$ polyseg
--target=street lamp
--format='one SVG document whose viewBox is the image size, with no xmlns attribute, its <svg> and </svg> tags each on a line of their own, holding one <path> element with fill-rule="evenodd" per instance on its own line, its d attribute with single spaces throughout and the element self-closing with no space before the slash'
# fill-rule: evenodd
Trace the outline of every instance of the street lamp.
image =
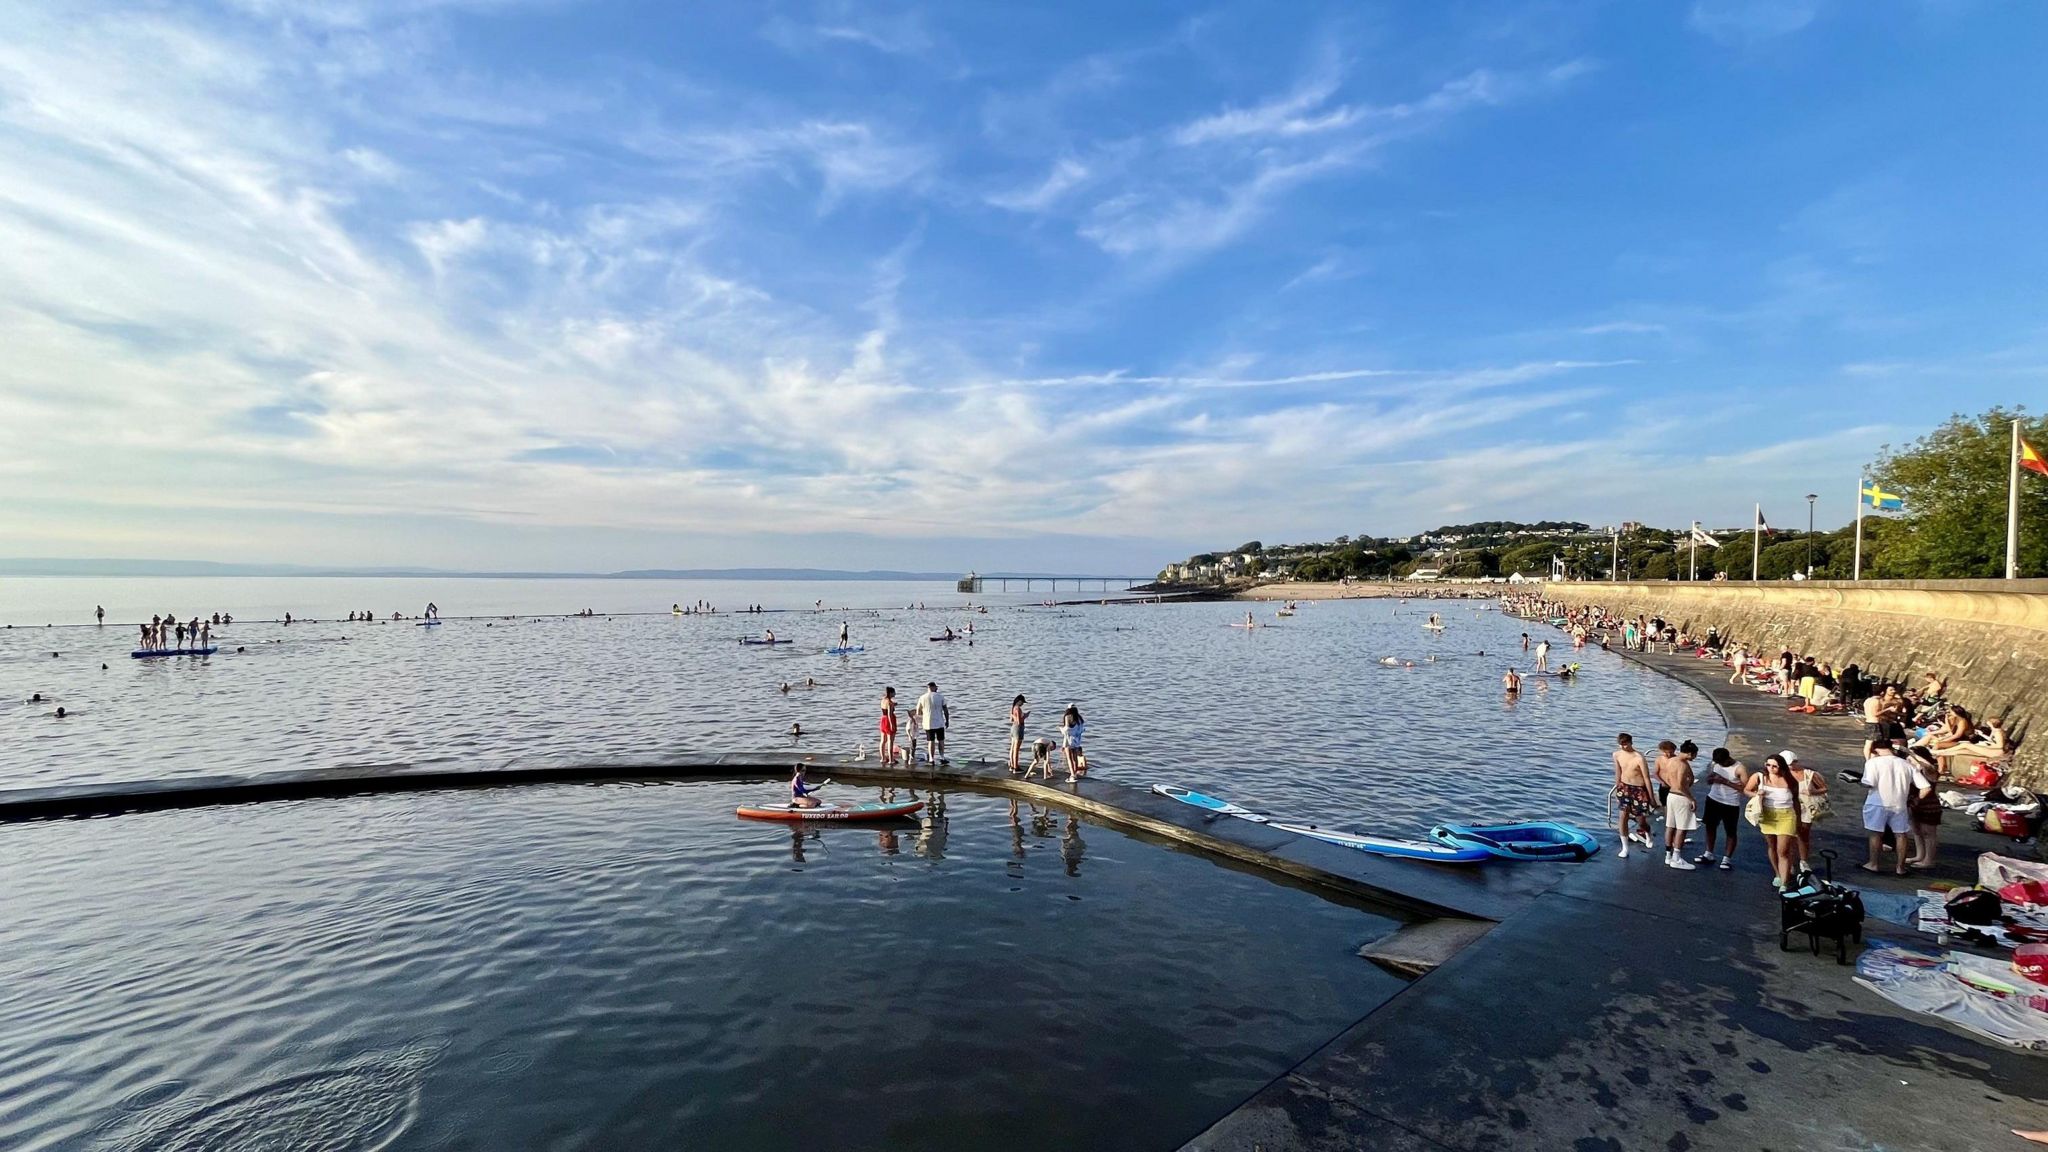
<svg viewBox="0 0 2048 1152">
<path fill-rule="evenodd" d="M 1814 524 L 1814 505 L 1818 495 L 1810 493 L 1805 497 L 1809 505 L 1809 529 L 1806 544 L 1806 578 L 1810 581 L 1813 576 L 1813 566 L 1812 555 Z"/>
</svg>

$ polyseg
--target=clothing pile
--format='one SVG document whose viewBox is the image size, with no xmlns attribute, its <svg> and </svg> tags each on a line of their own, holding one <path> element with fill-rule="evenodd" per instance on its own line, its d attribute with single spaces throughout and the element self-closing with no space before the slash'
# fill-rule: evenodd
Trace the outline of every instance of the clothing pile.
<svg viewBox="0 0 2048 1152">
<path fill-rule="evenodd" d="M 1904 1008 L 1934 1016 L 1997 1043 L 2038 1051 L 2048 1051 L 2048 984 L 2037 983 L 2018 966 L 1957 951 L 1945 951 L 1872 939 L 1872 945 L 1858 960 L 1856 981 Z"/>
</svg>

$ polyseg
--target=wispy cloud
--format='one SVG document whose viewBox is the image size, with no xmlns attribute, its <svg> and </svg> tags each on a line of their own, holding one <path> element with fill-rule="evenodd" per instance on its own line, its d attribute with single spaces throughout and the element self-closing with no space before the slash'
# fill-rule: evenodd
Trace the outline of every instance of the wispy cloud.
<svg viewBox="0 0 2048 1152">
<path fill-rule="evenodd" d="M 1749 45 L 1799 32 L 1813 22 L 1823 6 L 1822 0 L 1695 0 L 1688 13 L 1687 21 L 1689 28 L 1719 42 L 1732 45 Z"/>
<path fill-rule="evenodd" d="M 1043 212 L 1088 179 L 1089 169 L 1077 160 L 1063 156 L 1054 163 L 1052 170 L 1038 184 L 1022 190 L 988 196 L 988 203 L 1003 208 L 1025 212 Z"/>
</svg>

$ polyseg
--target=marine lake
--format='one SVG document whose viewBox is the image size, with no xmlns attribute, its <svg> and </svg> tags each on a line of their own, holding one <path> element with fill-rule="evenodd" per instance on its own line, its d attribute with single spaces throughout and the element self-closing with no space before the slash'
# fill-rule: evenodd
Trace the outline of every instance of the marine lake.
<svg viewBox="0 0 2048 1152">
<path fill-rule="evenodd" d="M 1047 809 L 958 792 L 923 819 L 885 828 L 794 829 L 736 820 L 733 806 L 777 795 L 778 784 L 708 783 L 556 786 L 308 801 L 0 827 L 0 1147 L 142 1149 L 314 1144 L 333 1148 L 1004 1147 L 1175 1146 L 1402 987 L 1354 953 L 1393 925 L 1386 917 Z M 888 683 L 906 704 L 935 679 L 953 704 L 953 758 L 1000 757 L 1010 696 L 1031 697 L 1030 736 L 1051 735 L 1068 701 L 1086 713 L 1095 773 L 1129 783 L 1174 782 L 1322 823 L 1411 836 L 1439 819 L 1601 818 L 1613 732 L 1718 741 L 1720 716 L 1691 689 L 1594 649 L 1579 683 L 1536 681 L 1511 704 L 1498 687 L 1523 625 L 1475 603 L 1320 602 L 1246 632 L 1240 603 L 1036 607 L 1043 593 L 965 598 L 945 586 L 862 582 L 208 579 L 0 581 L 0 741 L 0 788 L 349 764 L 766 751 L 801 722 L 803 750 L 838 755 L 875 742 L 875 701 Z M 41 627 L 89 621 L 97 603 L 114 619 L 233 612 L 213 658 L 132 660 L 133 628 Z M 354 609 L 414 614 L 432 598 L 451 619 L 441 627 L 334 622 Z M 762 616 L 668 616 L 696 599 L 787 609 Z M 798 643 L 771 650 L 736 643 L 767 626 Z M 825 656 L 844 619 L 864 654 Z M 972 643 L 927 637 L 973 624 Z"/>
</svg>

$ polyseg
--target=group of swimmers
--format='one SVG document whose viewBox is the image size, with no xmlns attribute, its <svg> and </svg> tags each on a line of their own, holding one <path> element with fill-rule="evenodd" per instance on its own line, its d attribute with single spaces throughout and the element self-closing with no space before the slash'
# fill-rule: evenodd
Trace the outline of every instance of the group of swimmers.
<svg viewBox="0 0 2048 1152">
<path fill-rule="evenodd" d="M 691 606 L 686 608 L 677 603 L 672 605 L 672 614 L 679 615 L 713 614 L 717 611 L 708 601 L 698 600 Z"/>
<path fill-rule="evenodd" d="M 218 613 L 204 621 L 195 616 L 188 622 L 181 622 L 172 617 L 159 614 L 152 617 L 149 623 L 140 625 L 140 646 L 143 651 L 177 651 L 186 649 L 188 638 L 193 648 L 203 649 L 211 646 L 211 627 L 231 621 L 231 616 L 225 619 Z"/>
</svg>

